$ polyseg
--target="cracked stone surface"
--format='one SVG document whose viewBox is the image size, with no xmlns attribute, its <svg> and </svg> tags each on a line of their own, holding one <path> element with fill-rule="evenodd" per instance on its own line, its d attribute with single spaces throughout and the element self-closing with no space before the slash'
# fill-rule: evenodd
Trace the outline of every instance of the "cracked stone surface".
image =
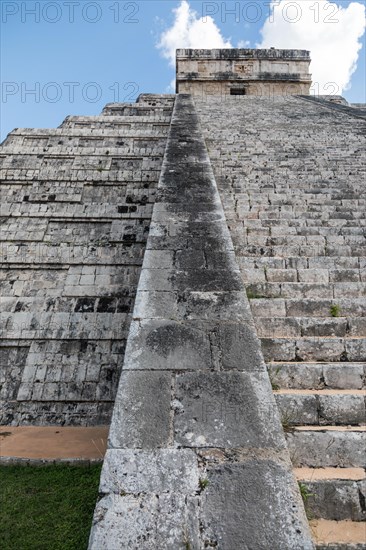
<svg viewBox="0 0 366 550">
<path fill-rule="evenodd" d="M 312 548 L 306 530 L 299 519 L 299 508 L 301 504 L 296 501 L 295 490 L 291 495 L 292 475 L 289 470 L 276 462 L 259 460 L 250 460 L 246 462 L 220 466 L 208 471 L 208 487 L 203 491 L 202 502 L 203 540 L 215 542 L 218 548 L 228 550 L 235 548 L 274 548 L 278 550 L 285 548 Z M 275 508 L 282 509 L 280 514 L 273 513 Z M 255 541 L 252 547 L 247 541 Z M 268 529 L 269 525 L 277 534 Z"/>
<path fill-rule="evenodd" d="M 249 374 L 244 372 L 190 373 L 177 376 L 176 385 L 176 398 L 181 406 L 175 421 L 175 439 L 178 444 L 187 447 L 212 447 L 231 448 L 251 447 L 256 448 L 269 447 L 273 449 L 285 447 L 285 443 L 276 429 L 277 421 L 277 408 L 271 397 L 271 391 L 268 381 L 268 376 L 265 372 L 261 373 Z"/>
</svg>

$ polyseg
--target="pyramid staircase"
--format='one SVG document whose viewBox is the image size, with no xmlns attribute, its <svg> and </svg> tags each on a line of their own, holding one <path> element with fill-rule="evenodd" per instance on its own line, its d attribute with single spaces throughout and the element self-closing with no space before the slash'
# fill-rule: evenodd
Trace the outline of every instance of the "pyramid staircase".
<svg viewBox="0 0 366 550">
<path fill-rule="evenodd" d="M 364 146 L 365 124 L 358 110 L 350 108 L 343 110 L 323 102 L 307 101 L 299 97 L 270 99 L 243 97 L 195 99 L 236 252 L 278 406 L 280 410 L 292 461 L 318 549 L 366 549 L 365 406 L 366 354 L 366 228 L 365 165 Z"/>
</svg>

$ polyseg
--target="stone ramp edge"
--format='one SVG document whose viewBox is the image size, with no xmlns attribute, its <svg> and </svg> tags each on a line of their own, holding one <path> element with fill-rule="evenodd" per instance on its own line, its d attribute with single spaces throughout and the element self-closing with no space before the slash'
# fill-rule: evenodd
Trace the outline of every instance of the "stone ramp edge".
<svg viewBox="0 0 366 550">
<path fill-rule="evenodd" d="M 305 101 L 309 101 L 338 112 L 357 118 L 361 119 L 366 120 L 366 108 L 357 108 L 347 105 L 336 103 L 326 99 L 320 97 L 308 95 L 297 95 L 298 98 Z"/>
<path fill-rule="evenodd" d="M 89 544 L 89 550 L 144 549 L 201 549 L 212 546 L 222 549 L 271 548 L 275 550 L 314 549 L 301 499 L 292 470 L 283 432 L 238 266 L 200 125 L 191 96 L 179 94 L 176 98 L 137 295 L 109 436 L 108 447 L 101 476 L 100 499 L 96 506 Z"/>
</svg>

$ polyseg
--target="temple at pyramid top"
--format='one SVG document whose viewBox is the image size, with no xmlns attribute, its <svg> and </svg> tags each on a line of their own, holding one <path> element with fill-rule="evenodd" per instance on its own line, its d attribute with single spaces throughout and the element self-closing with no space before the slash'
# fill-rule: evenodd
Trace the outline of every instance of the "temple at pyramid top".
<svg viewBox="0 0 366 550">
<path fill-rule="evenodd" d="M 272 48 L 268 49 L 177 49 L 176 54 L 176 93 L 188 93 L 196 96 L 219 95 L 252 95 L 263 96 L 308 95 L 311 84 L 311 76 L 309 72 L 310 60 L 310 52 L 306 50 L 280 49 Z"/>
</svg>

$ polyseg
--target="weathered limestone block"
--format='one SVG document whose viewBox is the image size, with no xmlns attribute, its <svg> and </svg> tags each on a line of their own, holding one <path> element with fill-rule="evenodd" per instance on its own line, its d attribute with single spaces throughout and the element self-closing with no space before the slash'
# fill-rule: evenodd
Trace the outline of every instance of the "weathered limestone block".
<svg viewBox="0 0 366 550">
<path fill-rule="evenodd" d="M 304 425 L 308 424 L 312 425 L 316 425 L 319 423 L 318 402 L 316 395 L 308 395 L 276 394 L 276 402 L 279 408 L 283 425 Z"/>
<path fill-rule="evenodd" d="M 339 396 L 335 395 L 326 395 L 319 397 L 320 405 L 319 416 L 323 424 L 337 424 L 341 423 L 351 425 L 364 424 L 366 417 L 365 399 L 366 395 L 343 395 Z"/>
<path fill-rule="evenodd" d="M 299 362 L 285 363 L 270 363 L 267 365 L 272 383 L 277 388 L 310 389 L 362 389 L 365 385 L 365 368 L 363 364 L 342 362 L 338 363 L 303 363 Z"/>
<path fill-rule="evenodd" d="M 154 451 L 123 449 L 109 449 L 106 454 L 100 485 L 100 492 L 104 494 L 113 493 L 119 494 L 124 493 L 167 493 L 172 492 L 181 494 L 194 495 L 199 485 L 199 477 L 198 460 L 195 452 L 188 449 L 163 449 Z"/>
<path fill-rule="evenodd" d="M 198 515 L 198 497 L 171 493 L 164 494 L 119 495 L 112 493 L 102 498 L 98 503 L 95 511 L 89 546 L 96 549 L 107 548 L 137 548 L 145 550 L 153 550 L 157 548 L 168 550 L 172 548 L 179 550 L 185 550 L 188 545 L 193 548 L 200 548 L 200 533 Z"/>
<path fill-rule="evenodd" d="M 353 432 L 326 430 L 324 427 L 324 431 L 296 431 L 286 434 L 287 443 L 294 468 L 304 466 L 317 468 L 329 466 L 330 467 L 358 467 L 365 468 L 366 464 L 366 439 L 363 432 L 351 431 Z"/>
<path fill-rule="evenodd" d="M 245 548 L 245 540 L 256 540 L 255 546 L 259 548 L 273 548 L 277 550 L 284 548 L 297 548 L 300 538 L 304 536 L 303 526 L 298 517 L 298 508 L 293 502 L 294 495 L 284 487 L 293 487 L 292 474 L 280 464 L 269 460 L 250 460 L 232 464 L 224 464 L 214 467 L 208 468 L 207 477 L 209 482 L 203 494 L 202 503 L 203 540 L 205 545 L 216 544 L 218 548 L 228 549 L 235 548 Z M 281 508 L 282 513 L 274 515 L 273 510 L 274 503 Z M 257 515 L 254 502 L 260 502 L 261 513 Z M 301 543 L 303 548 L 311 547 L 304 539 Z M 275 530 L 276 536 L 267 529 L 269 525 Z"/>
<path fill-rule="evenodd" d="M 276 401 L 279 407 L 283 421 L 288 425 L 308 425 L 306 424 L 315 425 L 321 424 L 326 425 L 337 425 L 341 424 L 352 425 L 358 425 L 363 424 L 366 418 L 365 401 L 365 396 L 360 394 L 344 394 L 335 392 L 330 395 L 322 395 L 321 393 L 309 395 L 303 394 L 276 394 Z"/>
<path fill-rule="evenodd" d="M 284 443 L 278 433 L 272 431 L 273 426 L 277 419 L 277 410 L 273 399 L 269 399 L 270 394 L 268 378 L 265 372 L 245 373 L 246 372 L 210 373 L 199 372 L 179 375 L 176 380 L 175 404 L 177 411 L 175 422 L 175 440 L 177 444 L 186 447 L 212 447 L 227 448 L 232 447 L 283 448 Z"/>
<path fill-rule="evenodd" d="M 115 404 L 109 436 L 109 444 L 111 448 L 136 448 L 151 449 L 163 447 L 167 447 L 171 439 L 171 392 L 172 378 L 170 372 L 138 372 L 122 371 L 121 378 Z"/>
<path fill-rule="evenodd" d="M 366 384 L 365 373 L 365 367 L 361 364 L 352 364 L 344 363 L 337 367 L 333 367 L 332 365 L 324 365 L 323 368 L 324 378 L 325 384 L 329 387 L 334 387 L 346 389 L 360 389 Z"/>
<path fill-rule="evenodd" d="M 164 370 L 168 368 L 172 370 L 209 370 L 218 369 L 229 370 L 233 369 L 252 372 L 263 370 L 263 361 L 259 349 L 259 343 L 252 327 L 233 322 L 225 322 L 193 320 L 184 321 L 162 320 L 146 320 L 132 321 L 128 345 L 128 352 L 124 366 L 124 370 Z"/>
<path fill-rule="evenodd" d="M 316 482 L 305 482 L 306 487 L 311 496 L 308 499 L 307 504 L 308 512 L 314 518 L 320 518 L 338 521 L 342 520 L 363 521 L 365 520 L 366 511 L 363 505 L 366 490 L 365 481 L 332 480 L 332 481 L 325 480 Z"/>
</svg>

